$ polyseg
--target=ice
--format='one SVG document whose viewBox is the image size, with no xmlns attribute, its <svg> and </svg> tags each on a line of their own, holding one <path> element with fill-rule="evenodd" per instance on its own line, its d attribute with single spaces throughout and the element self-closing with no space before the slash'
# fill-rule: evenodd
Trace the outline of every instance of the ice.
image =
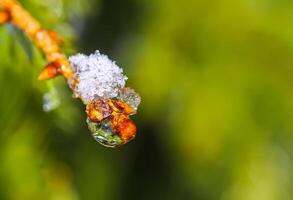
<svg viewBox="0 0 293 200">
<path fill-rule="evenodd" d="M 125 82 L 128 78 L 123 74 L 123 70 L 112 61 L 105 55 L 101 54 L 98 50 L 95 53 L 88 56 L 83 54 L 78 54 L 74 55 L 69 58 L 70 63 L 75 73 L 74 78 L 78 79 L 78 85 L 74 88 L 74 92 L 76 96 L 81 98 L 85 102 L 83 103 L 88 103 L 95 98 L 114 98 L 118 96 L 119 90 L 125 86 Z"/>
<path fill-rule="evenodd" d="M 104 146 L 108 147 L 112 147 L 112 148 L 120 146 L 124 144 L 123 140 L 115 133 L 113 131 L 111 127 L 111 123 L 109 119 L 106 119 L 100 122 L 92 122 L 91 120 L 87 119 L 87 123 L 90 131 L 95 140 Z"/>
<path fill-rule="evenodd" d="M 60 101 L 57 91 L 55 89 L 51 89 L 50 91 L 44 94 L 43 99 L 43 109 L 45 112 L 49 112 L 55 109 L 60 105 Z"/>
<path fill-rule="evenodd" d="M 121 89 L 120 89 L 118 94 L 117 99 L 122 101 L 126 103 L 132 107 L 133 109 L 137 110 L 139 103 L 140 105 L 141 100 L 140 96 L 132 89 L 128 87 L 126 87 Z"/>
</svg>

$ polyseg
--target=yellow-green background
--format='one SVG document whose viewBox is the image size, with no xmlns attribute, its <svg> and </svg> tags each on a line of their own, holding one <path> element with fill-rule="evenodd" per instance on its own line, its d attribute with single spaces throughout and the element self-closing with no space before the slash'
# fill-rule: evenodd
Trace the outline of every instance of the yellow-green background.
<svg viewBox="0 0 293 200">
<path fill-rule="evenodd" d="M 289 0 L 98 0 L 22 0 L 23 5 L 46 27 L 58 31 L 65 39 L 64 50 L 70 55 L 76 52 L 91 53 L 98 49 L 122 66 L 129 79 L 127 84 L 140 93 L 142 100 L 138 113 L 134 118 L 138 125 L 137 139 L 118 149 L 105 148 L 93 140 L 86 126 L 84 108 L 80 101 L 71 98 L 71 93 L 62 77 L 53 81 L 63 102 L 58 109 L 49 113 L 42 112 L 42 96 L 47 90 L 46 83 L 37 81 L 38 73 L 46 63 L 40 52 L 10 25 L 0 26 L 0 200 L 139 200 L 190 200 L 293 200 L 293 12 L 293 1 Z"/>
</svg>

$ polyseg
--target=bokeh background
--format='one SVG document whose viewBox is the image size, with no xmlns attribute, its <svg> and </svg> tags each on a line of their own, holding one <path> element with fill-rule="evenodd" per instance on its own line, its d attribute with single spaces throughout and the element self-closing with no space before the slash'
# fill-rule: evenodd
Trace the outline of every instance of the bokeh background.
<svg viewBox="0 0 293 200">
<path fill-rule="evenodd" d="M 22 4 L 47 28 L 55 30 L 65 38 L 64 50 L 69 55 L 78 52 L 91 53 L 98 49 L 121 65 L 129 78 L 128 84 L 141 94 L 142 100 L 138 113 L 134 118 L 138 125 L 138 134 L 134 141 L 118 149 L 105 148 L 93 140 L 86 126 L 84 107 L 79 100 L 73 99 L 64 79 L 60 78 L 46 82 L 39 82 L 36 77 L 46 63 L 41 54 L 15 27 L 8 25 L 0 26 L 0 200 L 38 200 L 42 199 L 57 200 L 135 200 L 139 199 L 170 200 L 184 199 L 189 200 L 293 200 L 293 1 L 287 0 L 131 0 L 21 0 Z M 43 94 L 52 90 L 58 93 L 61 104 L 57 109 L 47 113 L 43 111 Z"/>
</svg>

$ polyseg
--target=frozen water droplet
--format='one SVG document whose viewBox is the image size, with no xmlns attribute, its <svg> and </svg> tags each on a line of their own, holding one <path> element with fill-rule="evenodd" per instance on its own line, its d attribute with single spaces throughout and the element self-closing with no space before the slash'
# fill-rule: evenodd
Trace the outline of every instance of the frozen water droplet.
<svg viewBox="0 0 293 200">
<path fill-rule="evenodd" d="M 100 122 L 92 122 L 91 120 L 87 119 L 87 123 L 92 135 L 97 142 L 98 142 L 102 145 L 108 147 L 116 147 L 120 146 L 124 144 L 123 140 L 115 133 L 113 131 L 111 127 L 111 121 L 108 119 L 103 120 Z"/>
<path fill-rule="evenodd" d="M 50 91 L 44 94 L 43 99 L 43 109 L 45 112 L 49 112 L 55 109 L 60 105 L 60 101 L 57 91 L 55 89 L 51 89 Z"/>
<path fill-rule="evenodd" d="M 140 105 L 141 100 L 140 96 L 132 89 L 128 87 L 126 87 L 119 90 L 119 95 L 118 93 L 117 99 L 122 101 L 126 103 L 131 106 L 134 110 L 137 110 L 139 103 Z"/>
</svg>

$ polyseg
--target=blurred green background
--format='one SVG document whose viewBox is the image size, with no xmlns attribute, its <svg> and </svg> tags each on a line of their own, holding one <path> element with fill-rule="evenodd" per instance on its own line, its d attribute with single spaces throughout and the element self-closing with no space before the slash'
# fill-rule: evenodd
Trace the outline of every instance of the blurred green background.
<svg viewBox="0 0 293 200">
<path fill-rule="evenodd" d="M 122 66 L 129 79 L 127 84 L 140 93 L 142 100 L 138 113 L 134 118 L 138 125 L 138 134 L 134 141 L 118 149 L 105 148 L 93 140 L 86 126 L 84 107 L 79 100 L 73 99 L 64 79 L 60 78 L 47 82 L 38 82 L 37 77 L 41 69 L 46 63 L 41 54 L 17 29 L 10 25 L 0 26 L 0 200 L 38 200 L 42 199 L 57 200 L 135 200 L 139 199 L 170 200 L 184 199 L 189 200 L 289 200 L 293 199 L 293 58 L 293 0 L 180 0 L 29 0 L 21 0 L 22 4 L 47 28 L 55 30 L 65 38 L 64 50 L 69 55 L 78 52 L 91 53 L 98 49 Z M 56 110 L 46 113 L 42 110 L 43 96 L 52 87 L 56 88 L 62 104 Z"/>
</svg>

